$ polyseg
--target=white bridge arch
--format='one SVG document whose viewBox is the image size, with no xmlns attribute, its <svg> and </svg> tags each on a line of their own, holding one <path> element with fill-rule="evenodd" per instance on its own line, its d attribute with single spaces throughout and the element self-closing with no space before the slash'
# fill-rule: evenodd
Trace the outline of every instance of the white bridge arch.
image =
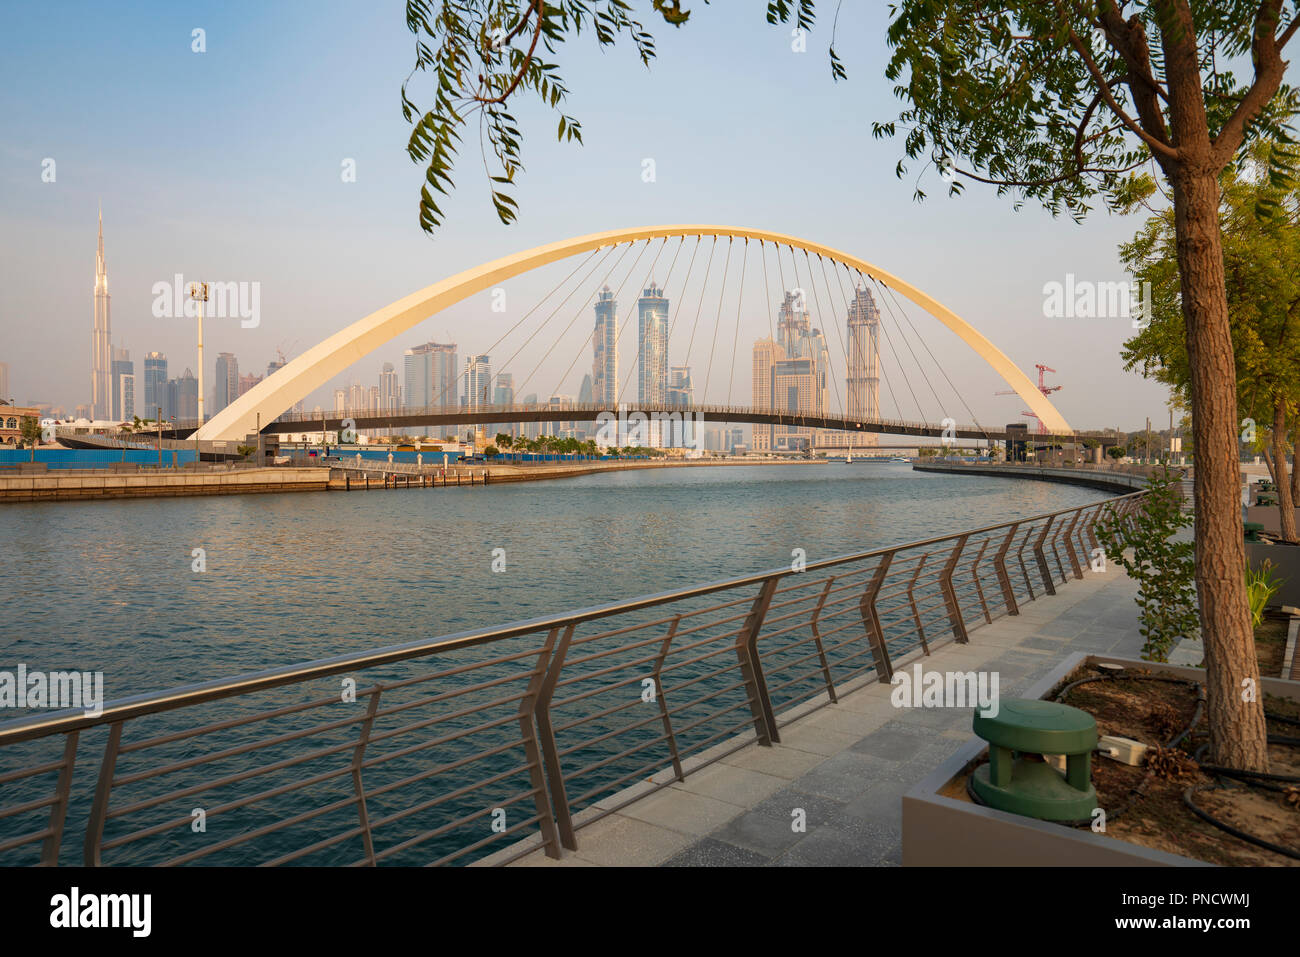
<svg viewBox="0 0 1300 957">
<path fill-rule="evenodd" d="M 714 236 L 756 240 L 797 248 L 855 269 L 891 288 L 939 320 L 976 352 L 1023 400 L 1050 433 L 1063 436 L 1072 432 L 1067 422 L 1030 378 L 990 341 L 959 316 L 917 288 L 866 261 L 830 247 L 778 233 L 761 230 L 709 225 L 665 225 L 600 232 L 548 244 L 486 263 L 447 278 L 403 298 L 363 318 L 308 349 L 218 413 L 198 430 L 196 439 L 235 441 L 257 430 L 258 422 L 266 424 L 360 359 L 449 306 L 522 273 L 576 255 L 613 245 L 661 238 Z"/>
</svg>

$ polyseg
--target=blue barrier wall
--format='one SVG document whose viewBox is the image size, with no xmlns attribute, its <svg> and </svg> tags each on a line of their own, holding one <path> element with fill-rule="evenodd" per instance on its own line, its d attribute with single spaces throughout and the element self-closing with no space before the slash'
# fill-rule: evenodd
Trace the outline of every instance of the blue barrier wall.
<svg viewBox="0 0 1300 957">
<path fill-rule="evenodd" d="M 159 461 L 157 449 L 126 449 L 124 460 L 122 450 L 73 449 L 36 449 L 35 462 L 44 464 L 50 469 L 102 468 L 122 463 L 156 467 Z M 32 451 L 27 449 L 0 449 L 0 466 L 28 463 L 32 462 Z M 174 454 L 176 464 L 181 465 L 197 461 L 194 449 L 174 450 L 163 449 L 162 459 L 164 467 L 172 467 Z"/>
</svg>

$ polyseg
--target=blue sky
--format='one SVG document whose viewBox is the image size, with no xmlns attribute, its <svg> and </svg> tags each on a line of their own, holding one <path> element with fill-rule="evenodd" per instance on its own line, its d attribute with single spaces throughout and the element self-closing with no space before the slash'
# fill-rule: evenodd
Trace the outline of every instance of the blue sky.
<svg viewBox="0 0 1300 957">
<path fill-rule="evenodd" d="M 0 322 L 14 397 L 72 406 L 87 400 L 96 209 L 103 202 L 115 345 L 129 347 L 138 369 L 147 350 L 167 352 L 173 376 L 195 361 L 192 322 L 151 316 L 152 285 L 173 275 L 261 282 L 261 323 L 255 330 L 213 321 L 204 326 L 209 385 L 217 351 L 235 352 L 244 371 L 262 372 L 279 345 L 292 355 L 385 304 L 466 267 L 539 244 L 602 229 L 665 222 L 722 222 L 791 233 L 854 253 L 921 287 L 973 323 L 1025 370 L 1040 361 L 1058 369 L 1056 403 L 1076 428 L 1165 422 L 1164 389 L 1119 371 L 1118 349 L 1131 330 L 1124 321 L 1043 319 L 1043 284 L 1072 274 L 1097 281 L 1126 280 L 1115 251 L 1140 223 L 1098 211 L 1082 227 L 972 186 L 961 199 L 946 198 L 932 175 L 926 203 L 912 201 L 913 181 L 894 177 L 900 144 L 870 138 L 870 124 L 900 109 L 884 77 L 886 4 L 849 2 L 841 14 L 838 45 L 849 71 L 849 81 L 832 84 L 825 56 L 830 11 L 803 54 L 792 52 L 789 32 L 764 23 L 761 2 L 697 4 L 690 25 L 679 30 L 652 21 L 660 56 L 647 72 L 628 43 L 601 51 L 587 35 L 563 48 L 560 61 L 587 144 L 556 144 L 554 115 L 525 100 L 514 110 L 525 134 L 519 222 L 505 228 L 494 217 L 472 135 L 467 140 L 445 229 L 432 241 L 417 226 L 421 170 L 408 160 L 398 89 L 414 58 L 402 2 L 237 3 L 11 4 L 0 40 Z M 398 362 L 406 346 L 450 333 L 464 354 L 486 349 L 501 329 L 485 294 L 446 311 L 354 366 L 334 384 L 374 384 L 382 361 Z M 1014 421 L 1021 407 L 1016 397 L 994 397 L 999 381 L 934 321 L 914 312 L 938 358 L 982 421 Z M 760 290 L 753 284 L 743 315 L 737 377 L 748 394 L 748 345 L 768 324 Z M 525 308 L 559 276 L 522 279 L 509 288 L 513 310 Z M 548 369 L 561 391 L 577 392 L 577 381 L 559 380 L 573 354 L 565 342 Z M 206 30 L 207 53 L 191 53 L 191 30 Z M 57 162 L 57 182 L 41 182 L 41 162 Z M 357 182 L 340 179 L 344 159 L 356 160 Z M 656 161 L 656 182 L 641 181 L 643 159 Z M 589 317 L 579 317 L 574 334 L 589 333 Z M 324 389 L 306 403 L 330 405 Z"/>
</svg>

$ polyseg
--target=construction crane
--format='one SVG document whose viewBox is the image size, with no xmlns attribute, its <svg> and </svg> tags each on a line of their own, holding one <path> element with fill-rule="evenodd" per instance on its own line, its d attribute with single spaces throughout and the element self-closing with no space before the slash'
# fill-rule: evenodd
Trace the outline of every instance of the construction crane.
<svg viewBox="0 0 1300 957">
<path fill-rule="evenodd" d="M 1057 373 L 1055 369 L 1040 363 L 1034 364 L 1038 372 L 1038 378 L 1037 389 L 1045 396 L 1062 389 L 1062 385 L 1048 386 L 1045 382 L 1045 372 Z M 1034 430 L 1036 434 L 1043 434 L 1047 431 L 1041 420 L 1035 413 L 1028 411 L 1022 411 L 1021 415 L 1034 419 L 1037 424 Z M 1004 390 L 993 393 L 997 395 L 1004 395 L 1019 394 L 1014 390 Z"/>
</svg>

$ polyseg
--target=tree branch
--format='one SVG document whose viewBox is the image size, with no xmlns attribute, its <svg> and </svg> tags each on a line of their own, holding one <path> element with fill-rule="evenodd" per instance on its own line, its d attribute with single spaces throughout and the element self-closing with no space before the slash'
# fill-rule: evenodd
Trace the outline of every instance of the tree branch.
<svg viewBox="0 0 1300 957">
<path fill-rule="evenodd" d="M 1212 158 L 1221 167 L 1226 166 L 1243 142 L 1246 128 L 1260 113 L 1279 89 L 1283 76 L 1284 66 L 1274 32 L 1279 21 L 1282 0 L 1263 0 L 1256 15 L 1252 47 L 1252 57 L 1255 67 L 1255 80 L 1236 109 L 1212 141 Z"/>
</svg>

